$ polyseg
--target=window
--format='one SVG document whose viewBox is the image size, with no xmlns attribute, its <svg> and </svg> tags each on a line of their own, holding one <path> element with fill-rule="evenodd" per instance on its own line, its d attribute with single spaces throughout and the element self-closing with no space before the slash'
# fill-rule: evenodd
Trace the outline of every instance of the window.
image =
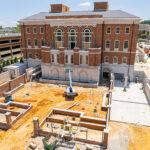
<svg viewBox="0 0 150 150">
<path fill-rule="evenodd" d="M 44 46 L 46 45 L 45 40 L 46 39 L 42 39 L 41 41 L 41 45 Z"/>
<path fill-rule="evenodd" d="M 120 42 L 117 40 L 116 39 L 114 46 L 115 50 L 118 50 L 119 48 Z"/>
<path fill-rule="evenodd" d="M 87 54 L 86 56 L 86 64 L 88 64 L 89 60 L 89 58 Z"/>
<path fill-rule="evenodd" d="M 116 34 L 120 34 L 120 27 L 116 27 L 116 31 L 115 32 Z"/>
<path fill-rule="evenodd" d="M 33 29 L 33 33 L 36 34 L 37 32 L 37 28 L 35 26 Z"/>
<path fill-rule="evenodd" d="M 75 63 L 74 62 L 74 58 L 72 54 L 71 56 L 71 64 Z"/>
<path fill-rule="evenodd" d="M 67 65 L 68 62 L 68 55 L 65 55 L 65 61 Z"/>
<path fill-rule="evenodd" d="M 51 62 L 54 63 L 54 54 L 52 54 L 51 57 Z"/>
<path fill-rule="evenodd" d="M 125 33 L 128 34 L 130 33 L 130 27 L 126 27 L 125 29 Z"/>
<path fill-rule="evenodd" d="M 61 29 L 57 29 L 55 33 L 55 46 L 56 48 L 63 47 L 63 31 Z"/>
<path fill-rule="evenodd" d="M 38 40 L 36 39 L 34 39 L 34 46 L 36 46 L 37 48 L 38 44 Z"/>
<path fill-rule="evenodd" d="M 123 57 L 122 62 L 123 64 L 127 64 L 127 58 L 125 57 Z"/>
<path fill-rule="evenodd" d="M 44 28 L 42 27 L 40 27 L 40 33 L 43 34 L 44 32 Z"/>
<path fill-rule="evenodd" d="M 28 26 L 26 29 L 26 33 L 30 34 L 28 33 L 30 33 L 30 28 Z"/>
<path fill-rule="evenodd" d="M 106 50 L 110 49 L 110 41 L 108 39 L 105 43 L 105 48 Z"/>
<path fill-rule="evenodd" d="M 115 56 L 113 59 L 113 63 L 116 64 L 118 64 L 118 58 Z"/>
<path fill-rule="evenodd" d="M 109 58 L 110 57 L 106 56 L 104 58 L 104 63 L 109 63 Z"/>
<path fill-rule="evenodd" d="M 60 58 L 58 53 L 57 56 L 57 63 L 59 63 L 59 58 Z"/>
<path fill-rule="evenodd" d="M 31 40 L 29 39 L 27 39 L 27 47 L 30 47 L 31 45 Z"/>
<path fill-rule="evenodd" d="M 87 49 L 91 48 L 91 44 L 92 38 L 91 30 L 89 29 L 85 29 L 83 32 L 83 36 L 82 39 L 83 37 L 83 41 L 82 45 L 83 49 Z"/>
<path fill-rule="evenodd" d="M 77 40 L 77 34 L 75 29 L 71 29 L 68 34 L 68 38 L 69 36 L 68 40 L 68 44 L 70 49 L 74 49 L 75 46 L 76 48 Z"/>
<path fill-rule="evenodd" d="M 129 47 L 129 41 L 125 40 L 127 41 L 124 41 L 124 49 L 128 49 Z"/>
<path fill-rule="evenodd" d="M 83 56 L 81 55 L 80 55 L 80 63 L 81 65 L 83 63 L 82 58 L 83 60 Z"/>
<path fill-rule="evenodd" d="M 111 34 L 111 27 L 107 27 L 106 35 L 107 34 Z"/>
</svg>

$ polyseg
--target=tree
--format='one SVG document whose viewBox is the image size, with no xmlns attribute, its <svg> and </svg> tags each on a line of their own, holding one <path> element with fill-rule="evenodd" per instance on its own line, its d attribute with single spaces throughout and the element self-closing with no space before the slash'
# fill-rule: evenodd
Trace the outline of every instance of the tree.
<svg viewBox="0 0 150 150">
<path fill-rule="evenodd" d="M 14 64 L 14 60 L 12 58 L 11 60 L 11 64 Z"/>
<path fill-rule="evenodd" d="M 23 57 L 20 58 L 20 63 L 24 63 Z"/>
<path fill-rule="evenodd" d="M 16 56 L 14 59 L 15 64 L 16 63 L 18 62 L 18 58 Z"/>
<path fill-rule="evenodd" d="M 3 70 L 3 67 L 1 63 L 0 65 L 0 72 L 4 71 Z"/>
<path fill-rule="evenodd" d="M 7 66 L 11 64 L 9 60 L 7 60 L 6 63 Z"/>
<path fill-rule="evenodd" d="M 15 28 L 15 32 L 18 33 L 20 33 L 20 25 L 18 23 Z"/>
<path fill-rule="evenodd" d="M 6 62 L 4 60 L 2 63 L 2 67 L 5 67 L 6 66 Z"/>
</svg>

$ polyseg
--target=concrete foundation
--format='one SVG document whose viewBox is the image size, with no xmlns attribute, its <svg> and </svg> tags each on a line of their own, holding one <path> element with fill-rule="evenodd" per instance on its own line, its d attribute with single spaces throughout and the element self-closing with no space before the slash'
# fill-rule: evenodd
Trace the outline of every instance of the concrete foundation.
<svg viewBox="0 0 150 150">
<path fill-rule="evenodd" d="M 74 82 L 87 83 L 98 83 L 99 81 L 99 69 L 98 65 L 97 67 L 92 67 L 86 66 L 88 67 L 78 66 L 73 66 L 72 69 L 72 79 Z M 55 65 L 54 67 L 54 65 L 46 64 L 42 64 L 42 78 L 47 79 L 53 80 L 57 80 L 64 81 L 69 80 L 68 73 L 66 73 L 66 69 L 67 67 L 59 65 Z"/>
</svg>

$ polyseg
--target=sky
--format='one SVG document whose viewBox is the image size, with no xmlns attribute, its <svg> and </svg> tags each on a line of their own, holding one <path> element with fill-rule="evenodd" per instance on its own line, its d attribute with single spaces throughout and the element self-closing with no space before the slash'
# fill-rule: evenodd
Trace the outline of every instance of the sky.
<svg viewBox="0 0 150 150">
<path fill-rule="evenodd" d="M 73 11 L 78 10 L 76 11 L 83 10 L 92 10 L 93 8 L 93 2 L 98 1 L 102 1 L 100 0 L 1 0 L 0 7 L 0 25 L 5 26 L 15 26 L 20 19 L 24 18 L 37 13 L 40 12 L 44 12 L 49 11 L 50 7 L 50 4 L 55 3 L 63 3 L 71 7 L 72 12 Z M 109 9 L 114 10 L 123 10 L 140 17 L 142 19 L 150 19 L 150 0 L 101 0 L 104 1 L 108 1 L 109 3 Z"/>
</svg>

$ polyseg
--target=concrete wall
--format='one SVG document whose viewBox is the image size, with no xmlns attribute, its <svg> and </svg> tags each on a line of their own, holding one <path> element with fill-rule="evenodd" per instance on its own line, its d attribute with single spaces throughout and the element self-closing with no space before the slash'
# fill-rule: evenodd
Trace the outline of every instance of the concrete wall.
<svg viewBox="0 0 150 150">
<path fill-rule="evenodd" d="M 146 83 L 145 87 L 144 85 L 144 91 L 148 99 L 148 100 L 150 104 L 150 84 L 149 83 Z"/>
<path fill-rule="evenodd" d="M 10 75 L 8 71 L 7 71 L 5 72 L 4 72 L 0 74 L 0 85 L 4 83 L 9 81 L 10 79 Z"/>
<path fill-rule="evenodd" d="M 72 79 L 73 81 L 78 82 L 85 82 L 98 83 L 99 81 L 99 67 L 79 67 L 73 66 Z M 42 64 L 42 78 L 47 79 L 57 80 L 61 80 L 64 81 L 69 79 L 68 77 L 68 73 L 66 73 L 65 66 L 56 65 L 51 66 L 50 64 Z"/>
</svg>

